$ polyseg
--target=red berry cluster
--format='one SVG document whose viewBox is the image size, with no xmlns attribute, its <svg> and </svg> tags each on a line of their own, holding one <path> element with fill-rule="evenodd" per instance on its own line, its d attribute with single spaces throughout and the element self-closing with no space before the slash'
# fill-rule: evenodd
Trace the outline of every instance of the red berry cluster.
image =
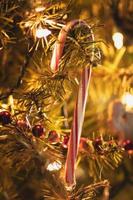
<svg viewBox="0 0 133 200">
<path fill-rule="evenodd" d="M 81 152 L 90 150 L 89 149 L 89 145 L 88 141 L 91 141 L 94 148 L 98 153 L 101 153 L 102 151 L 102 140 L 99 138 L 96 139 L 92 141 L 87 139 L 88 138 L 82 138 L 80 139 L 79 150 Z M 60 143 L 61 145 L 64 149 L 67 149 L 69 140 L 69 137 L 67 135 L 60 138 L 59 137 L 58 133 L 54 130 L 52 130 L 48 132 L 47 140 L 52 144 Z M 3 125 L 11 124 L 12 120 L 11 114 L 7 111 L 4 111 L 0 112 L 0 123 Z M 37 125 L 33 126 L 32 131 L 33 136 L 40 138 L 44 136 L 45 135 L 45 131 L 44 127 L 40 124 L 35 124 Z M 29 127 L 26 121 L 22 120 L 18 119 L 15 124 L 18 128 L 23 129 L 29 128 Z M 124 147 L 126 151 L 130 151 L 131 149 L 133 152 L 133 142 L 132 142 L 129 140 L 128 140 L 123 143 L 123 147 Z"/>
<path fill-rule="evenodd" d="M 1 113 L 0 111 L 0 123 L 3 125 L 7 125 L 11 123 L 13 121 L 11 116 L 10 112 L 6 111 L 2 111 Z M 33 126 L 32 131 L 33 136 L 41 138 L 42 137 L 45 135 L 45 131 L 44 127 L 40 124 L 35 124 L 37 125 Z M 48 138 L 47 136 L 49 142 L 53 144 L 56 143 L 60 142 L 60 139 L 58 134 L 55 130 L 51 130 L 50 132 L 49 130 L 48 136 Z M 16 127 L 20 129 L 24 129 L 29 128 L 29 127 L 26 121 L 22 120 L 23 119 L 18 119 L 15 123 L 15 124 L 13 123 Z M 63 147 L 66 148 L 67 148 L 67 144 L 69 139 L 67 136 L 64 136 L 63 141 L 61 142 Z"/>
<path fill-rule="evenodd" d="M 60 139 L 58 133 L 54 130 L 52 130 L 48 132 L 47 138 L 48 142 L 50 142 L 52 144 L 56 143 L 60 143 L 61 144 L 63 148 L 67 148 L 68 144 L 69 137 L 67 136 L 65 136 L 61 138 Z M 2 125 L 6 125 L 10 124 L 13 120 L 11 115 L 10 112 L 6 111 L 2 111 L 1 113 L 0 111 L 0 122 Z M 36 124 L 36 125 L 32 127 L 32 133 L 34 137 L 36 137 L 40 138 L 44 136 L 45 135 L 45 131 L 44 127 L 40 124 Z M 16 122 L 11 124 L 14 124 L 17 128 L 22 129 L 29 129 L 29 127 L 27 123 L 27 122 L 22 119 L 18 119 L 19 120 L 15 121 Z"/>
</svg>

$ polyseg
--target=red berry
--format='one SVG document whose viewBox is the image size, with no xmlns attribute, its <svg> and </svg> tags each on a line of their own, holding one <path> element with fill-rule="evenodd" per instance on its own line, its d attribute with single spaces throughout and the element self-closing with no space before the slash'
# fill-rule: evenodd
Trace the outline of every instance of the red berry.
<svg viewBox="0 0 133 200">
<path fill-rule="evenodd" d="M 103 150 L 101 148 L 102 142 L 103 141 L 99 138 L 98 138 L 94 140 L 93 145 L 95 150 L 99 152 Z"/>
<path fill-rule="evenodd" d="M 79 148 L 81 151 L 89 149 L 88 148 L 87 139 L 82 137 L 80 140 Z"/>
<path fill-rule="evenodd" d="M 1 112 L 0 113 L 0 122 L 4 125 L 11 123 L 12 119 L 11 121 L 11 114 L 7 111 L 3 111 Z"/>
<path fill-rule="evenodd" d="M 51 130 L 48 135 L 48 141 L 52 143 L 56 143 L 59 142 L 59 137 L 56 131 L 55 130 Z"/>
<path fill-rule="evenodd" d="M 44 133 L 44 129 L 42 125 L 36 125 L 32 128 L 32 132 L 35 137 L 41 137 Z"/>
<path fill-rule="evenodd" d="M 124 147 L 126 151 L 133 151 L 133 142 L 131 140 L 127 140 L 123 142 L 123 147 Z"/>
<path fill-rule="evenodd" d="M 26 121 L 20 119 L 19 121 L 18 119 L 16 123 L 19 128 L 24 129 L 28 128 L 28 123 L 27 125 Z"/>
<path fill-rule="evenodd" d="M 69 137 L 68 136 L 64 136 L 62 143 L 62 145 L 65 149 L 66 148 L 68 147 Z"/>
</svg>

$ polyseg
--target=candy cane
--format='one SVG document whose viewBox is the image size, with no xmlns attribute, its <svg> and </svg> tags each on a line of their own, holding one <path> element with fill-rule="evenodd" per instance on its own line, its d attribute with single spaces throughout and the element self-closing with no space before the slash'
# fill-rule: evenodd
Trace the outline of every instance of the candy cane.
<svg viewBox="0 0 133 200">
<path fill-rule="evenodd" d="M 75 167 L 78 150 L 82 129 L 84 118 L 86 105 L 90 80 L 92 68 L 87 65 L 83 70 L 82 72 L 80 81 L 78 94 L 76 104 L 74 111 L 74 114 L 72 127 L 70 135 L 69 143 L 65 168 L 65 179 L 68 186 L 72 187 L 75 183 Z M 58 40 L 55 44 L 55 45 L 51 61 L 51 66 L 50 64 L 51 69 L 54 73 L 58 71 L 59 69 L 59 62 L 61 57 L 63 53 L 63 51 L 67 37 L 68 33 L 71 29 L 77 25 L 80 25 L 85 26 L 89 29 L 91 36 L 91 41 L 94 42 L 94 35 L 92 30 L 90 26 L 83 21 L 81 20 L 75 20 L 70 22 L 65 26 L 61 29 L 60 34 L 59 32 Z M 93 61 L 94 57 L 94 47 L 93 45 L 90 61 Z"/>
</svg>

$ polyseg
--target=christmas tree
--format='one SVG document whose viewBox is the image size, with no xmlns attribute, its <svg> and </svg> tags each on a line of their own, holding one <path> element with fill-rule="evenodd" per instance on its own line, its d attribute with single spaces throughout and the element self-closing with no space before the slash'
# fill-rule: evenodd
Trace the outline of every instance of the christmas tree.
<svg viewBox="0 0 133 200">
<path fill-rule="evenodd" d="M 111 199 L 116 200 L 122 199 L 129 200 L 133 198 L 132 187 L 133 181 L 132 162 L 133 148 L 133 92 L 132 88 L 133 84 L 133 48 L 132 43 L 133 29 L 132 25 L 133 19 L 133 4 L 132 0 L 107 0 L 103 2 L 102 0 L 34 0 L 0 0 L 0 7 L 0 126 L 0 200 L 41 200 L 45 199 L 50 200 L 87 200 L 96 199 L 107 200 Z"/>
</svg>

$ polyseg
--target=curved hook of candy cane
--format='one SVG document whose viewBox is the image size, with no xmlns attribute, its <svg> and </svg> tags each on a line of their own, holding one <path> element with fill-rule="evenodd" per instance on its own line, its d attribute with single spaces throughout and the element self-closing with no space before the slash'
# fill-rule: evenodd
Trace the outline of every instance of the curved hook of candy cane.
<svg viewBox="0 0 133 200">
<path fill-rule="evenodd" d="M 67 190 L 72 189 L 76 182 L 75 179 L 75 169 L 76 159 L 78 151 L 78 148 L 80 140 L 84 118 L 86 105 L 90 80 L 92 68 L 91 65 L 89 68 L 88 66 L 94 59 L 94 47 L 93 45 L 92 54 L 90 59 L 90 63 L 84 68 L 82 72 L 80 81 L 78 94 L 76 104 L 74 111 L 74 114 L 72 127 L 70 135 L 69 143 L 65 168 L 65 178 L 67 185 Z M 91 28 L 88 24 L 81 20 L 75 20 L 70 22 L 62 28 L 60 32 L 58 37 L 58 41 L 55 43 L 55 47 L 53 53 L 50 67 L 54 74 L 55 73 L 59 70 L 59 63 L 61 56 L 62 58 L 63 51 L 67 37 L 69 31 L 74 27 L 79 24 L 85 26 L 90 30 L 92 43 L 93 41 L 94 43 L 94 36 L 93 32 Z"/>
<path fill-rule="evenodd" d="M 90 31 L 91 36 L 91 40 L 94 41 L 94 34 L 91 27 L 84 21 L 82 20 L 76 19 L 78 20 L 74 20 L 69 22 L 65 25 L 64 26 L 61 30 L 58 37 L 57 42 L 55 44 L 52 56 L 50 67 L 53 73 L 56 73 L 59 69 L 59 62 L 62 56 L 63 52 L 63 51 L 67 37 L 68 34 L 71 29 L 77 25 L 86 26 Z M 94 49 L 93 51 L 92 49 L 92 53 L 90 61 L 93 61 L 94 59 Z M 94 47 L 93 45 L 93 50 L 94 48 Z M 94 45 L 93 43 L 91 44 Z"/>
</svg>

